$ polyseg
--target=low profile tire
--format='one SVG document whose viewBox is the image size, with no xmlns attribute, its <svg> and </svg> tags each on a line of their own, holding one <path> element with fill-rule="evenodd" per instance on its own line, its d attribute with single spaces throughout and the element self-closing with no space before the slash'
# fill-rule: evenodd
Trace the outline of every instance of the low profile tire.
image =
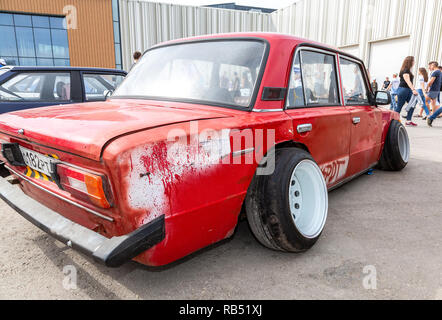
<svg viewBox="0 0 442 320">
<path fill-rule="evenodd" d="M 264 176 L 255 176 L 246 197 L 246 213 L 251 230 L 259 242 L 270 249 L 289 252 L 302 252 L 311 248 L 318 240 L 323 230 L 327 218 L 328 206 L 328 190 L 322 172 L 309 153 L 297 148 L 277 149 L 273 154 L 275 158 L 275 169 L 272 175 Z"/>
<path fill-rule="evenodd" d="M 405 128 L 400 122 L 396 120 L 392 120 L 386 138 L 383 151 L 379 162 L 379 166 L 382 170 L 391 171 L 400 171 L 405 168 L 408 163 L 410 155 L 410 147 L 409 138 L 407 132 Z"/>
</svg>

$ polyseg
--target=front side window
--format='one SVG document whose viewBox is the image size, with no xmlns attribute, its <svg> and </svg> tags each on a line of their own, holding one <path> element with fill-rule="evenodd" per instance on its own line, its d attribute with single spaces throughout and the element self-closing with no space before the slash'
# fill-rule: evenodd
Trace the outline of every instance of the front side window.
<svg viewBox="0 0 442 320">
<path fill-rule="evenodd" d="M 8 80 L 0 86 L 0 101 L 48 101 L 53 102 L 70 100 L 70 86 L 71 82 L 69 73 L 39 73 L 32 72 L 28 73 L 20 73 Z"/>
<path fill-rule="evenodd" d="M 120 75 L 106 74 L 83 74 L 84 83 L 86 100 L 89 101 L 100 100 L 104 100 L 107 94 L 115 90 L 123 80 L 124 76 Z"/>
<path fill-rule="evenodd" d="M 326 54 L 313 51 L 301 50 L 301 63 L 302 75 L 306 105 L 313 106 L 336 105 L 340 103 L 339 99 L 335 59 L 333 55 Z"/>
<path fill-rule="evenodd" d="M 261 69 L 265 51 L 265 44 L 260 41 L 244 40 L 218 41 L 187 43 L 156 48 L 145 53 L 140 61 L 135 66 L 115 92 L 112 97 L 144 97 L 150 99 L 184 101 L 247 108 L 252 103 Z"/>
<path fill-rule="evenodd" d="M 344 58 L 340 58 L 340 65 L 341 71 L 342 83 L 344 94 L 344 100 L 346 105 L 365 104 L 369 103 L 368 97 L 368 93 L 364 78 L 361 69 L 361 65 L 355 62 L 348 60 Z"/>
</svg>

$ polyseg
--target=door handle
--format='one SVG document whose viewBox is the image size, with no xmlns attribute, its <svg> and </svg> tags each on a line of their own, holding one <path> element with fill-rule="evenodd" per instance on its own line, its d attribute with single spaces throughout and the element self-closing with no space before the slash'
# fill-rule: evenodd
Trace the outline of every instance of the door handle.
<svg viewBox="0 0 442 320">
<path fill-rule="evenodd" d="M 353 121 L 353 125 L 354 123 L 355 125 L 360 123 L 361 121 L 360 117 L 354 117 L 352 121 Z"/>
<path fill-rule="evenodd" d="M 304 133 L 312 131 L 312 124 L 302 124 L 297 126 L 297 132 L 300 133 Z"/>
</svg>

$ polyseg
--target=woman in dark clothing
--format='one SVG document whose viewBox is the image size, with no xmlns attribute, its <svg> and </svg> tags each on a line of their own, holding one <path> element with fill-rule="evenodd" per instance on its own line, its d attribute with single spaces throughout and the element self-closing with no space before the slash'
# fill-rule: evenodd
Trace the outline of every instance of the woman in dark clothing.
<svg viewBox="0 0 442 320">
<path fill-rule="evenodd" d="M 414 76 L 411 70 L 414 66 L 415 60 L 413 56 L 408 56 L 404 61 L 400 73 L 400 83 L 399 87 L 397 91 L 398 99 L 398 103 L 395 111 L 400 113 L 402 109 L 406 102 L 409 103 L 413 95 L 418 95 L 418 93 L 414 87 L 413 83 L 414 79 Z M 406 125 L 409 126 L 417 126 L 417 124 L 411 121 L 413 116 L 414 108 L 413 108 L 408 111 Z"/>
</svg>

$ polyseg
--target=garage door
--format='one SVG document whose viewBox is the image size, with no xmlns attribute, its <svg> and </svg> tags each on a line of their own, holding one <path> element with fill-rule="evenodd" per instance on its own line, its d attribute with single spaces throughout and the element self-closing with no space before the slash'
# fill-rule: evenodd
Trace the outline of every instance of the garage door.
<svg viewBox="0 0 442 320">
<path fill-rule="evenodd" d="M 359 45 L 354 45 L 356 46 L 350 46 L 341 48 L 340 50 L 357 57 L 359 57 Z"/>
<path fill-rule="evenodd" d="M 391 79 L 394 73 L 399 73 L 402 64 L 405 57 L 409 55 L 409 36 L 404 38 L 374 42 L 371 43 L 369 65 L 370 74 L 372 79 L 376 78 L 378 83 L 381 85 L 387 76 Z"/>
</svg>

